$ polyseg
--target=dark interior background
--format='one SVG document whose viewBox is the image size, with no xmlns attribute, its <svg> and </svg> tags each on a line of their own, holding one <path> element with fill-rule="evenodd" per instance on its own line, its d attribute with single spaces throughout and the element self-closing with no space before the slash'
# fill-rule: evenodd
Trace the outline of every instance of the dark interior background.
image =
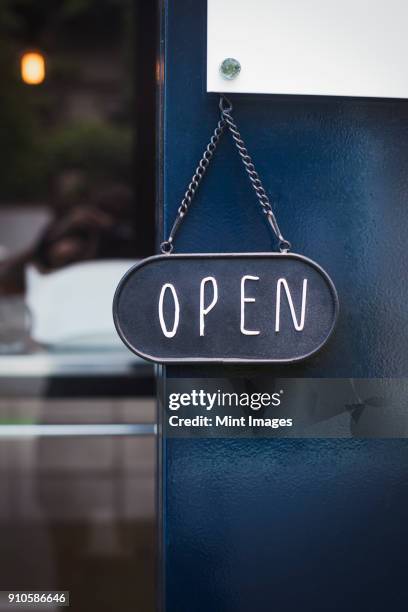
<svg viewBox="0 0 408 612">
<path fill-rule="evenodd" d="M 91 288 L 76 280 L 84 265 L 95 264 L 103 281 L 105 267 L 153 253 L 155 221 L 155 111 L 157 16 L 156 3 L 137 0 L 8 0 L 0 4 L 0 529 L 0 590 L 70 590 L 72 610 L 154 610 L 156 526 L 155 494 L 156 462 L 154 382 L 152 369 L 131 357 L 116 341 L 113 327 L 104 338 L 76 338 L 66 345 L 43 341 L 33 333 L 33 315 L 27 303 L 27 270 L 34 268 L 41 279 L 40 297 L 50 281 L 66 270 L 71 275 L 62 293 L 56 287 L 47 301 L 52 313 L 64 310 L 66 322 L 72 310 L 80 323 L 82 294 Z M 22 77 L 22 59 L 27 52 L 36 52 L 45 60 L 45 77 L 40 84 L 28 84 Z M 95 290 L 95 311 L 101 307 Z"/>
</svg>

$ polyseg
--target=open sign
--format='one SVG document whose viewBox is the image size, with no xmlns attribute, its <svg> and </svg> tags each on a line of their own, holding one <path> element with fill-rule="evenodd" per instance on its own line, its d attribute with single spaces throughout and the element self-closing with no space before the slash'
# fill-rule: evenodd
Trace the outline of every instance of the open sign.
<svg viewBox="0 0 408 612">
<path fill-rule="evenodd" d="M 338 297 L 333 283 L 327 273 L 314 262 L 297 254 L 275 253 L 257 254 L 199 254 L 164 255 L 148 258 L 129 270 L 118 285 L 114 300 L 114 321 L 120 337 L 131 350 L 143 358 L 161 363 L 204 362 L 233 363 L 280 363 L 300 361 L 314 354 L 327 342 L 334 328 L 338 313 Z"/>
</svg>

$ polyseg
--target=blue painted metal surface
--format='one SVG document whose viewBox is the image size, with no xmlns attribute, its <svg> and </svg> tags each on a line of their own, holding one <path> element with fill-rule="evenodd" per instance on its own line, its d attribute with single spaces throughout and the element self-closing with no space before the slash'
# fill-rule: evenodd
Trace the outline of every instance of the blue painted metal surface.
<svg viewBox="0 0 408 612">
<path fill-rule="evenodd" d="M 404 575 L 403 555 L 407 540 L 407 501 L 408 443 L 402 440 L 172 440 L 163 441 L 163 539 L 166 612 L 178 612 L 338 610 L 405 610 L 408 591 Z M 357 377 L 404 377 L 408 371 L 407 328 L 408 207 L 408 101 L 276 96 L 235 96 L 235 116 L 272 200 L 284 234 L 292 241 L 295 250 L 319 262 L 331 274 L 339 293 L 341 309 L 337 330 L 325 349 L 305 365 L 263 369 L 270 376 Z M 173 0 L 167 5 L 165 24 L 166 55 L 164 93 L 164 235 L 169 230 L 184 190 L 217 121 L 217 96 L 205 94 L 206 0 Z M 230 137 L 224 138 L 175 244 L 178 252 L 261 251 L 271 249 L 271 237 Z M 211 376 L 212 370 L 167 368 L 167 376 Z M 220 371 L 226 377 L 233 374 L 231 369 Z"/>
</svg>

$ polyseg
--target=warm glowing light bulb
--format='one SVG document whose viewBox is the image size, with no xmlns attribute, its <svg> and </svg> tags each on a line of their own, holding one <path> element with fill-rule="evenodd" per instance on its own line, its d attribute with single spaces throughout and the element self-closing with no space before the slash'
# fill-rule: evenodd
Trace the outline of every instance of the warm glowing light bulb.
<svg viewBox="0 0 408 612">
<path fill-rule="evenodd" d="M 21 75 L 22 79 L 26 84 L 33 85 L 41 84 L 45 78 L 45 58 L 41 53 L 35 52 L 26 52 L 21 59 Z"/>
</svg>

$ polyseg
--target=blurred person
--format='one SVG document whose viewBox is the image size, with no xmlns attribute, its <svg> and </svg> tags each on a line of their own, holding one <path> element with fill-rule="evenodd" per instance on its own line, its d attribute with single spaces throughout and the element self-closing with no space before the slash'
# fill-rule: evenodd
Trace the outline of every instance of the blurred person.
<svg viewBox="0 0 408 612">
<path fill-rule="evenodd" d="M 102 192 L 97 192 L 86 204 L 76 204 L 65 209 L 49 223 L 33 246 L 26 251 L 14 257 L 0 261 L 0 296 L 25 294 L 25 270 L 29 264 L 34 265 L 41 274 L 48 274 L 72 264 L 84 261 L 134 258 L 136 241 L 133 225 L 132 197 L 129 189 L 121 185 L 114 186 Z"/>
</svg>

